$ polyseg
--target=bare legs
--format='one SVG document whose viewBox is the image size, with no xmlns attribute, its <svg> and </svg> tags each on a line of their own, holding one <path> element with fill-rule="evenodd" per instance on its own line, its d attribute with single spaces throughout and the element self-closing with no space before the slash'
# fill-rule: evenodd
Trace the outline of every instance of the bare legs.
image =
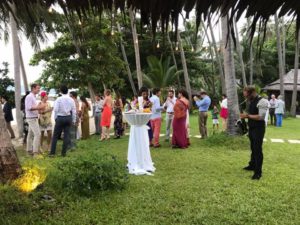
<svg viewBox="0 0 300 225">
<path fill-rule="evenodd" d="M 108 127 L 103 126 L 102 128 L 102 132 L 100 141 L 109 140 L 110 138 L 110 128 Z"/>
</svg>

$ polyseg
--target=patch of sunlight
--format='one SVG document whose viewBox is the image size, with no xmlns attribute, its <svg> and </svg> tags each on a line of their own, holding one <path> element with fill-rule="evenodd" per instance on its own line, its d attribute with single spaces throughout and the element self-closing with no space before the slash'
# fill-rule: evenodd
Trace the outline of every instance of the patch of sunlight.
<svg viewBox="0 0 300 225">
<path fill-rule="evenodd" d="M 34 190 L 41 184 L 45 181 L 46 177 L 46 176 L 45 172 L 41 169 L 37 167 L 23 167 L 23 172 L 18 179 L 16 179 L 13 183 L 13 185 L 23 192 L 31 192 Z"/>
</svg>

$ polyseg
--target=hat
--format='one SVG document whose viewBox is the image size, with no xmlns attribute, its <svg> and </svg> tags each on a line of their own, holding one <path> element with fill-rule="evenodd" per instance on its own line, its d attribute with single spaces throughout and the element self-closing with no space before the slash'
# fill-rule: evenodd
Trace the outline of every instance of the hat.
<svg viewBox="0 0 300 225">
<path fill-rule="evenodd" d="M 43 93 L 42 91 L 40 95 L 43 99 L 47 94 L 47 92 L 43 91 Z"/>
<path fill-rule="evenodd" d="M 207 94 L 207 92 L 203 89 L 200 90 L 200 95 L 205 94 Z"/>
</svg>

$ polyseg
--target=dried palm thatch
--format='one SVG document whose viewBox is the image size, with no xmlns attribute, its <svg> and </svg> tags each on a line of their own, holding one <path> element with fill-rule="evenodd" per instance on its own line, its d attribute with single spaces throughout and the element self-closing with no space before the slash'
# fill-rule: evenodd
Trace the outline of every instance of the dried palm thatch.
<svg viewBox="0 0 300 225">
<path fill-rule="evenodd" d="M 252 36 L 254 33 L 256 24 L 260 23 L 263 28 L 269 18 L 277 12 L 279 12 L 279 16 L 289 15 L 296 18 L 297 22 L 297 28 L 300 28 L 300 0 L 213 0 L 134 0 L 76 0 L 0 0 L 0 20 L 7 20 L 7 12 L 10 11 L 9 3 L 15 3 L 17 10 L 16 17 L 20 11 L 21 14 L 27 13 L 29 18 L 35 19 L 32 16 L 32 10 L 36 5 L 48 7 L 54 4 L 58 4 L 64 9 L 71 13 L 75 13 L 81 18 L 82 18 L 90 14 L 100 14 L 105 10 L 120 10 L 124 12 L 126 8 L 132 7 L 132 8 L 140 11 L 142 21 L 145 25 L 151 23 L 154 34 L 156 29 L 158 21 L 160 21 L 163 32 L 167 29 L 170 19 L 176 30 L 178 26 L 178 18 L 183 9 L 187 12 L 187 17 L 193 8 L 195 8 L 197 21 L 199 26 L 202 17 L 207 18 L 210 14 L 218 12 L 222 15 L 229 15 L 229 23 L 232 23 L 234 15 L 238 20 L 244 12 L 247 18 L 253 17 L 252 32 Z"/>
</svg>

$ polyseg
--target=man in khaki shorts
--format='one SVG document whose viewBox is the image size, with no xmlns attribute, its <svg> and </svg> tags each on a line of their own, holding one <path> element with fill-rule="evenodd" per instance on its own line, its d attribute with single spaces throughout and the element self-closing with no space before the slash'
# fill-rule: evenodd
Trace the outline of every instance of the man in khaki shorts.
<svg viewBox="0 0 300 225">
<path fill-rule="evenodd" d="M 39 155 L 40 139 L 41 134 L 38 121 L 38 114 L 39 110 L 43 110 L 44 108 L 45 107 L 37 104 L 36 96 L 40 91 L 40 86 L 37 84 L 32 84 L 31 87 L 31 93 L 27 95 L 26 99 L 25 100 L 25 109 L 26 119 L 29 126 L 28 128 L 27 145 L 26 149 L 29 154 L 35 156 Z"/>
</svg>

